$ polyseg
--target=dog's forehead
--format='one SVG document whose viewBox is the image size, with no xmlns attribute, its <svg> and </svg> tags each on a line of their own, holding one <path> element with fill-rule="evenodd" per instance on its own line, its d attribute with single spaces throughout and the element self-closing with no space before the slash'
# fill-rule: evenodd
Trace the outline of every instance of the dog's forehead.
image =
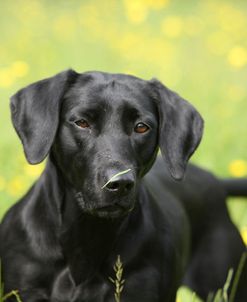
<svg viewBox="0 0 247 302">
<path fill-rule="evenodd" d="M 120 74 L 114 74 L 98 72 L 89 72 L 80 74 L 77 80 L 67 93 L 65 97 L 66 100 L 69 100 L 70 105 L 73 106 L 73 104 L 80 104 L 89 106 L 106 102 L 109 104 L 114 103 L 114 107 L 115 106 L 124 102 L 132 102 L 136 105 L 149 106 L 150 100 L 150 89 L 148 81 L 143 80 L 139 78 L 130 75 Z"/>
<path fill-rule="evenodd" d="M 139 89 L 143 88 L 147 85 L 147 81 L 132 75 L 117 73 L 95 72 L 88 72 L 80 74 L 80 75 L 77 82 L 82 83 L 88 82 L 89 83 L 95 86 L 106 85 L 112 85 L 113 88 L 115 84 L 131 88 Z"/>
</svg>

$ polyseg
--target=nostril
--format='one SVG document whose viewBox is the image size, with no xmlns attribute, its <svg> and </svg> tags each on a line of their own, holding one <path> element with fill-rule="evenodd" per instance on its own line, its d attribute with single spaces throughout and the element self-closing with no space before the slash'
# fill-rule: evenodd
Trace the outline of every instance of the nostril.
<svg viewBox="0 0 247 302">
<path fill-rule="evenodd" d="M 124 192 L 130 191 L 133 188 L 134 184 L 134 182 L 130 181 L 123 180 L 121 181 L 113 181 L 107 184 L 106 188 L 110 191 L 121 192 L 119 191 Z"/>
<path fill-rule="evenodd" d="M 108 180 L 102 188 L 103 189 L 107 190 L 109 192 L 121 194 L 126 194 L 130 192 L 133 188 L 135 184 L 135 179 L 134 175 L 131 171 L 131 169 L 129 169 L 122 171 L 125 173 L 118 172 L 117 170 L 113 170 L 109 169 L 111 170 L 106 170 L 104 177 L 107 181 L 108 178 Z"/>
<path fill-rule="evenodd" d="M 107 188 L 108 189 L 112 191 L 116 191 L 119 190 L 120 186 L 119 182 L 111 182 L 106 186 Z"/>
<path fill-rule="evenodd" d="M 134 184 L 133 182 L 128 182 L 130 183 L 126 183 L 125 188 L 125 189 L 129 191 L 133 188 Z"/>
</svg>

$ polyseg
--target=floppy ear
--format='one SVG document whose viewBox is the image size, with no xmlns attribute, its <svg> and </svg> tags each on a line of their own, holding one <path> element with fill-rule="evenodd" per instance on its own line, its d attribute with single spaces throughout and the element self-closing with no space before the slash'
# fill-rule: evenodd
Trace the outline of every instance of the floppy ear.
<svg viewBox="0 0 247 302">
<path fill-rule="evenodd" d="M 158 101 L 159 119 L 159 144 L 163 158 L 166 160 L 170 173 L 174 179 L 179 180 L 183 178 L 187 163 L 187 162 L 196 149 L 200 142 L 203 131 L 203 119 L 193 106 L 174 92 L 170 90 L 157 80 L 151 80 L 151 84 L 153 85 L 156 92 L 156 100 Z"/>
<path fill-rule="evenodd" d="M 47 155 L 53 142 L 57 129 L 59 121 L 59 116 L 61 101 L 69 85 L 74 82 L 77 73 L 72 70 L 68 70 L 58 74 L 53 77 L 36 82 L 19 91 L 11 97 L 11 113 L 12 121 L 17 133 L 21 140 L 24 148 L 25 155 L 29 163 L 36 164 L 42 161 Z"/>
</svg>

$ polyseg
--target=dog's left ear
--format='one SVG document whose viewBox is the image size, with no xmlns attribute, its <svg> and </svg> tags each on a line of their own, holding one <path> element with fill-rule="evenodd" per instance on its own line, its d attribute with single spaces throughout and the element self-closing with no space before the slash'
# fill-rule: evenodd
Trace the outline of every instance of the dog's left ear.
<svg viewBox="0 0 247 302">
<path fill-rule="evenodd" d="M 72 70 L 67 70 L 56 75 L 50 78 L 45 79 L 32 84 L 21 90 L 11 97 L 11 111 L 12 121 L 17 133 L 21 140 L 24 148 L 25 155 L 29 163 L 36 164 L 42 161 L 47 155 L 53 142 L 58 126 L 61 101 L 69 85 L 73 82 L 76 77 L 77 73 Z"/>
<path fill-rule="evenodd" d="M 196 149 L 199 144 L 200 143 L 203 131 L 203 119 L 194 107 L 174 92 L 170 90 L 157 80 L 153 78 L 150 82 L 156 92 L 155 97 L 158 103 L 159 119 L 159 144 L 163 158 L 166 160 L 170 173 L 174 179 L 179 180 L 183 178 L 187 163 L 189 159 Z"/>
</svg>

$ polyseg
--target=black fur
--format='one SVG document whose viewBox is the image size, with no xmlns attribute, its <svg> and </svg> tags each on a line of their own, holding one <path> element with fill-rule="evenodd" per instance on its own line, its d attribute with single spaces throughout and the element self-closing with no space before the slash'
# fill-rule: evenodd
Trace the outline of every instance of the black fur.
<svg viewBox="0 0 247 302">
<path fill-rule="evenodd" d="M 114 287 L 108 276 L 114 277 L 113 266 L 119 254 L 123 263 L 125 283 L 121 298 L 122 302 L 175 302 L 176 291 L 181 284 L 190 285 L 203 299 L 211 291 L 223 286 L 229 267 L 236 267 L 245 248 L 237 230 L 230 221 L 225 204 L 226 191 L 222 183 L 209 173 L 189 164 L 185 174 L 186 164 L 198 145 L 202 136 L 203 122 L 198 112 L 186 101 L 156 80 L 146 81 L 127 75 L 96 72 L 79 73 L 69 70 L 48 79 L 33 84 L 21 90 L 10 99 L 13 124 L 22 142 L 27 160 L 32 164 L 39 163 L 49 154 L 44 172 L 27 194 L 9 210 L 3 220 L 0 230 L 0 255 L 2 259 L 5 293 L 18 288 L 23 302 L 45 301 L 60 302 L 64 301 L 91 302 L 114 302 Z M 237 302 L 247 301 L 247 289 L 239 284 Z M 149 127 L 145 133 L 135 132 L 136 124 L 143 122 Z M 159 146 L 166 163 L 160 158 L 155 161 Z M 84 128 L 79 123 L 82 119 L 88 123 Z M 114 174 L 131 169 L 113 179 Z M 170 177 L 169 172 L 175 180 L 185 177 L 182 182 L 177 182 Z"/>
</svg>

